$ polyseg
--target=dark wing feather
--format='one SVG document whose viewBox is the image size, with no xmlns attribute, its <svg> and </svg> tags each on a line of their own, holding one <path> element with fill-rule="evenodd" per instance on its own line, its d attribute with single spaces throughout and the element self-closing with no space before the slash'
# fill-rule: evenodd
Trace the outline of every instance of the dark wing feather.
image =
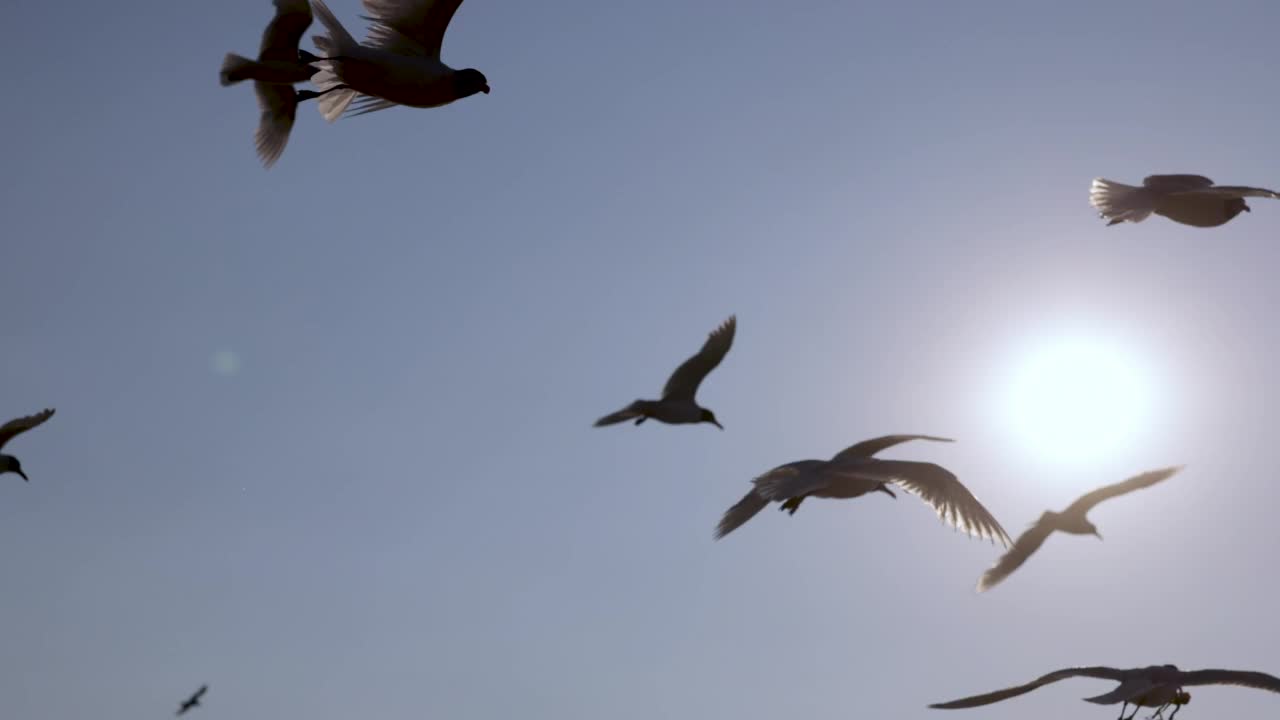
<svg viewBox="0 0 1280 720">
<path fill-rule="evenodd" d="M 1247 671 L 1238 671 L 1219 669 L 1207 669 L 1203 670 L 1186 672 L 1179 677 L 1178 683 L 1185 686 L 1218 684 L 1240 686 L 1280 693 L 1280 679 L 1267 673 Z"/>
<path fill-rule="evenodd" d="M 369 14 L 362 17 L 375 23 L 369 30 L 366 44 L 402 52 L 410 51 L 404 44 L 402 38 L 406 38 L 421 47 L 428 57 L 440 58 L 443 39 L 450 22 L 462 0 L 363 0 L 363 5 Z"/>
<path fill-rule="evenodd" d="M 595 427 L 599 427 L 611 425 L 640 417 L 644 414 L 638 409 L 639 401 L 637 401 L 620 410 L 600 418 L 594 424 Z"/>
<path fill-rule="evenodd" d="M 1044 685 L 1072 677 L 1089 677 L 1119 681 L 1124 679 L 1124 671 L 1106 667 L 1079 667 L 1060 670 L 1044 675 L 1029 683 L 992 692 L 942 703 L 932 704 L 927 707 L 938 709 L 955 709 L 975 707 L 990 704 L 1027 693 Z"/>
<path fill-rule="evenodd" d="M 871 457 L 879 452 L 896 445 L 913 440 L 927 440 L 941 442 L 954 442 L 954 439 L 935 436 L 915 434 L 898 434 L 877 437 L 859 442 L 844 449 L 831 458 L 831 462 L 839 462 L 850 459 Z"/>
<path fill-rule="evenodd" d="M 296 119 L 297 98 L 293 86 L 255 82 L 254 87 L 260 110 L 259 124 L 255 132 L 255 145 L 257 153 L 265 168 L 270 168 L 275 164 L 284 151 Z"/>
<path fill-rule="evenodd" d="M 1043 515 L 1040 519 L 1018 537 L 1011 548 L 991 567 L 984 573 L 977 584 L 976 591 L 982 592 L 996 586 L 1024 563 L 1044 542 L 1053 531 L 1053 527 L 1047 523 Z"/>
<path fill-rule="evenodd" d="M 11 439 L 24 432 L 41 425 L 54 415 L 55 409 L 46 409 L 38 413 L 12 420 L 0 427 L 0 450 L 4 447 Z"/>
<path fill-rule="evenodd" d="M 700 384 L 710 372 L 720 364 L 732 345 L 736 331 L 736 316 L 730 316 L 725 322 L 710 334 L 700 351 L 682 363 L 669 378 L 663 390 L 662 399 L 677 398 L 693 400 Z"/>
<path fill-rule="evenodd" d="M 1150 189 L 1162 192 L 1174 192 L 1194 190 L 1210 187 L 1214 184 L 1212 180 L 1203 176 L 1191 174 L 1168 174 L 1166 175 L 1152 175 L 1144 178 L 1143 185 Z"/>
<path fill-rule="evenodd" d="M 1170 477 L 1179 471 L 1185 466 L 1174 466 L 1166 468 L 1145 472 L 1120 482 L 1100 488 L 1081 497 L 1071 504 L 1063 514 L 1084 514 L 1099 503 L 1105 500 L 1156 484 Z"/>
<path fill-rule="evenodd" d="M 1273 190 L 1246 186 L 1214 186 L 1214 187 L 1197 190 L 1196 194 L 1234 198 L 1257 197 L 1280 199 L 1280 194 Z"/>
<path fill-rule="evenodd" d="M 844 464 L 839 470 L 877 481 L 895 484 L 929 504 L 943 521 L 973 537 L 988 539 L 1008 548 L 1012 540 L 994 517 L 956 476 L 948 470 L 934 463 L 881 459 L 864 460 L 865 465 Z"/>
<path fill-rule="evenodd" d="M 277 12 L 265 30 L 261 42 L 259 56 L 259 61 L 298 62 L 298 49 L 304 33 L 313 21 L 311 6 L 307 0 L 275 0 Z"/>
<path fill-rule="evenodd" d="M 726 511 L 718 525 L 714 534 L 715 539 L 720 539 L 739 527 L 756 515 L 768 504 L 769 500 L 759 494 L 754 489 L 749 492 L 737 503 Z"/>
</svg>

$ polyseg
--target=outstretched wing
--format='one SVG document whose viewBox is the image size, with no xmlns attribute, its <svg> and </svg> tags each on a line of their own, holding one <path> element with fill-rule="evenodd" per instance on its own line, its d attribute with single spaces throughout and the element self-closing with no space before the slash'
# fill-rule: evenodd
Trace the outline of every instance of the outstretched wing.
<svg viewBox="0 0 1280 720">
<path fill-rule="evenodd" d="M 260 119 L 255 134 L 255 144 L 258 156 L 266 169 L 272 167 L 282 154 L 287 144 L 292 128 L 295 124 L 297 103 L 296 92 L 292 86 L 255 82 L 254 87 L 260 110 Z"/>
<path fill-rule="evenodd" d="M 700 384 L 708 374 L 720 364 L 732 345 L 736 331 L 736 316 L 730 316 L 725 322 L 710 334 L 700 351 L 682 363 L 669 378 L 663 390 L 662 399 L 675 398 L 693 400 Z"/>
<path fill-rule="evenodd" d="M 1214 183 L 1211 179 L 1203 176 L 1191 174 L 1168 174 L 1166 175 L 1155 175 L 1147 176 L 1143 181 L 1144 187 L 1161 192 L 1175 192 L 1195 190 L 1211 187 Z"/>
<path fill-rule="evenodd" d="M 259 56 L 259 61 L 297 62 L 299 45 L 306 30 L 314 22 L 309 0 L 275 0 L 276 14 L 265 30 L 261 41 Z"/>
<path fill-rule="evenodd" d="M 1247 671 L 1239 671 L 1219 669 L 1207 669 L 1182 673 L 1178 681 L 1180 685 L 1188 686 L 1193 685 L 1207 685 L 1214 684 L 1240 686 L 1280 693 L 1280 679 L 1267 673 Z"/>
<path fill-rule="evenodd" d="M 844 449 L 831 458 L 831 462 L 841 462 L 849 459 L 872 457 L 877 453 L 896 445 L 913 440 L 925 440 L 941 442 L 954 442 L 954 439 L 936 436 L 913 434 L 897 434 L 877 437 L 859 442 Z"/>
<path fill-rule="evenodd" d="M 1172 466 L 1166 468 L 1145 472 L 1127 479 L 1121 482 L 1099 488 L 1081 497 L 1071 504 L 1063 514 L 1071 514 L 1082 515 L 1104 500 L 1132 492 L 1136 490 L 1148 487 L 1167 479 L 1181 470 L 1185 466 Z"/>
<path fill-rule="evenodd" d="M 725 512 L 714 533 L 714 537 L 717 541 L 745 523 L 767 506 L 769 500 L 762 496 L 754 488 L 737 503 Z"/>
<path fill-rule="evenodd" d="M 1052 526 L 1045 522 L 1043 517 L 1021 534 L 1006 553 L 981 576 L 976 588 L 977 593 L 988 590 L 1001 582 L 1024 563 L 1044 542 L 1053 531 Z"/>
<path fill-rule="evenodd" d="M 594 427 L 601 427 L 615 424 L 640 417 L 644 414 L 639 410 L 640 401 L 636 401 L 622 409 L 602 417 L 594 423 Z"/>
<path fill-rule="evenodd" d="M 1280 194 L 1272 190 L 1260 188 L 1244 186 L 1215 186 L 1195 191 L 1195 194 L 1203 194 L 1227 197 L 1259 197 L 1276 199 L 1280 199 Z"/>
<path fill-rule="evenodd" d="M 1031 682 L 1022 685 L 942 703 L 931 704 L 927 707 L 938 709 L 955 709 L 975 707 L 994 703 L 1026 693 L 1045 685 L 1072 677 L 1089 677 L 1119 681 L 1124 681 L 1124 671 L 1106 667 L 1078 667 L 1060 670 L 1044 675 Z"/>
<path fill-rule="evenodd" d="M 54 414 L 55 409 L 46 409 L 38 413 L 12 420 L 0 427 L 0 449 L 2 449 L 8 441 L 20 434 L 44 423 Z"/>
<path fill-rule="evenodd" d="M 867 461 L 866 466 L 853 469 L 846 466 L 840 470 L 875 480 L 894 483 L 928 503 L 945 522 L 973 537 L 989 539 L 1008 548 L 1012 540 L 994 517 L 964 485 L 950 471 L 933 463 L 897 460 L 876 460 Z"/>
<path fill-rule="evenodd" d="M 368 14 L 365 19 L 373 21 L 364 44 L 402 54 L 417 55 L 439 59 L 444 35 L 451 20 L 463 0 L 362 0 Z"/>
</svg>

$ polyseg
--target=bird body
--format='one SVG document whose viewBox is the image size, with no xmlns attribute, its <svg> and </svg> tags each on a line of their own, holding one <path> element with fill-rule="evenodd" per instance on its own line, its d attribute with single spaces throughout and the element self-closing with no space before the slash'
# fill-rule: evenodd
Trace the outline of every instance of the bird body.
<svg viewBox="0 0 1280 720">
<path fill-rule="evenodd" d="M 1133 186 L 1102 178 L 1093 179 L 1089 201 L 1111 225 L 1123 222 L 1141 222 L 1153 213 L 1183 224 L 1196 227 L 1216 227 L 1224 224 L 1243 212 L 1251 211 L 1244 198 L 1249 197 L 1264 197 L 1280 199 L 1280 193 L 1268 189 L 1240 186 L 1216 186 L 1212 180 L 1204 176 L 1187 174 L 1147 176 L 1141 187 Z"/>
<path fill-rule="evenodd" d="M 42 424 L 52 417 L 55 411 L 54 409 L 46 409 L 38 413 L 9 421 L 0 427 L 0 449 L 3 449 L 8 442 L 18 435 Z M 29 482 L 29 478 L 25 473 L 18 458 L 11 455 L 0 453 L 0 474 L 12 472 L 22 477 L 25 481 Z"/>
<path fill-rule="evenodd" d="M 202 697 L 208 690 L 208 685 L 206 684 L 201 686 L 196 692 L 181 704 L 179 709 L 176 713 L 177 716 L 181 716 L 195 707 L 200 706 L 200 701 Z"/>
</svg>

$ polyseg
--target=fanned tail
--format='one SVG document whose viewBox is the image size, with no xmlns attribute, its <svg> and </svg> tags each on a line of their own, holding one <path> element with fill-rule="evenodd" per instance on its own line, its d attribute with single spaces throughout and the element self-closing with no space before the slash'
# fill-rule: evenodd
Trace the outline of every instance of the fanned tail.
<svg viewBox="0 0 1280 720">
<path fill-rule="evenodd" d="M 1122 222 L 1142 222 L 1153 212 L 1151 193 L 1145 189 L 1097 177 L 1092 183 L 1090 194 L 1090 203 L 1105 218 L 1109 220 L 1108 225 L 1113 225 Z"/>
<path fill-rule="evenodd" d="M 325 95 L 317 98 L 317 106 L 322 116 L 329 122 L 333 122 L 340 117 L 357 95 L 357 91 L 347 88 L 325 92 L 344 84 L 341 74 L 341 60 L 329 60 L 310 81 Z M 312 0 L 315 15 L 328 31 L 328 35 L 316 35 L 312 37 L 317 47 L 328 58 L 338 58 L 358 50 L 359 45 L 345 29 L 322 0 Z"/>
<path fill-rule="evenodd" d="M 252 68 L 257 64 L 253 60 L 234 53 L 228 53 L 225 57 L 220 72 L 220 84 L 225 87 L 247 80 L 252 79 Z"/>
</svg>

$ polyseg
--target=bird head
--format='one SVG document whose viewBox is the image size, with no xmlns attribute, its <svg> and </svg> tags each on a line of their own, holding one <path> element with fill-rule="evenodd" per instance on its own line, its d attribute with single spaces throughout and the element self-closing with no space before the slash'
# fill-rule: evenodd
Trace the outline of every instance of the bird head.
<svg viewBox="0 0 1280 720">
<path fill-rule="evenodd" d="M 18 459 L 11 456 L 0 456 L 0 460 L 3 460 L 3 466 L 0 466 L 0 474 L 7 472 L 12 472 L 21 476 L 24 480 L 29 482 L 29 478 L 25 474 Z"/>
<path fill-rule="evenodd" d="M 466 97 L 481 92 L 489 95 L 490 89 L 486 78 L 479 70 L 469 68 L 458 71 L 454 75 L 454 81 L 455 87 L 460 97 Z"/>
<path fill-rule="evenodd" d="M 705 422 L 713 424 L 722 430 L 725 429 L 718 421 L 712 411 L 705 408 L 701 410 L 700 422 Z"/>
</svg>

